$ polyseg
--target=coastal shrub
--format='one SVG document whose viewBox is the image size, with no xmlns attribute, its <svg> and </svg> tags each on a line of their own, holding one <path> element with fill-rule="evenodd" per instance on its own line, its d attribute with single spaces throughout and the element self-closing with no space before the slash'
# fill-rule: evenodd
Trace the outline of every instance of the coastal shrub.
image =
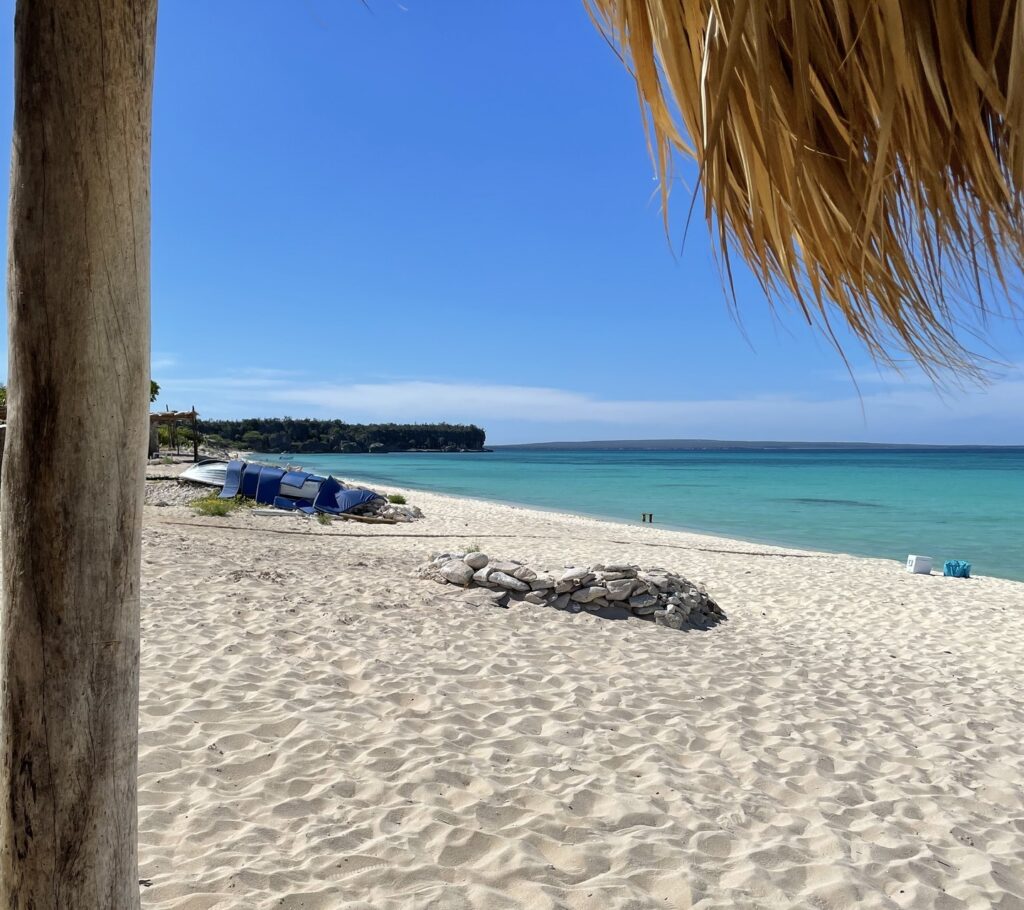
<svg viewBox="0 0 1024 910">
<path fill-rule="evenodd" d="M 407 499 L 401 494 L 389 494 L 387 498 L 389 503 L 394 504 L 398 504 L 403 505 L 407 503 Z"/>
<path fill-rule="evenodd" d="M 216 517 L 223 517 L 239 509 L 252 507 L 253 502 L 240 496 L 229 499 L 220 499 L 218 491 L 213 491 L 205 496 L 192 502 L 191 506 L 198 514 Z"/>
<path fill-rule="evenodd" d="M 332 519 L 330 515 L 320 512 L 322 513 L 317 513 L 317 521 L 322 525 L 328 525 L 332 524 Z"/>
</svg>

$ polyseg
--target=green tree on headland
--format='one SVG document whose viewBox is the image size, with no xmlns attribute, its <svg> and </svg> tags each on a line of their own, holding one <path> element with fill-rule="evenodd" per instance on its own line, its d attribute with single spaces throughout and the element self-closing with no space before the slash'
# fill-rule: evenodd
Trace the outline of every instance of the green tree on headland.
<svg viewBox="0 0 1024 910">
<path fill-rule="evenodd" d="M 255 451 L 332 452 L 369 452 L 372 446 L 380 446 L 389 451 L 406 451 L 420 449 L 456 451 L 461 450 L 479 451 L 485 446 L 486 432 L 475 425 L 430 424 L 351 424 L 338 420 L 295 419 L 285 418 L 249 418 L 241 420 L 200 420 L 197 427 L 210 443 L 228 448 L 242 448 Z"/>
</svg>

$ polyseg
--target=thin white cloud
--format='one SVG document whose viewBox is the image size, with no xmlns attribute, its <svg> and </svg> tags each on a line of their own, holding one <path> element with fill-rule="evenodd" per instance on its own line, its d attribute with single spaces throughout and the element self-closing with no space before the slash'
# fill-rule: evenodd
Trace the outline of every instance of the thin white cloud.
<svg viewBox="0 0 1024 910">
<path fill-rule="evenodd" d="M 185 396 L 210 416 L 278 415 L 340 417 L 351 421 L 472 422 L 486 427 L 494 441 L 554 438 L 655 438 L 659 437 L 833 441 L 878 441 L 1024 444 L 1024 376 L 1019 372 L 982 389 L 940 395 L 928 385 L 908 384 L 873 388 L 825 399 L 786 394 L 762 394 L 713 399 L 611 399 L 570 390 L 538 386 L 428 381 L 404 381 L 349 383 L 310 383 L 272 371 L 254 375 L 248 372 L 229 376 L 166 381 L 166 400 Z"/>
<path fill-rule="evenodd" d="M 167 370 L 177 366 L 179 361 L 177 356 L 173 354 L 164 352 L 153 352 L 151 355 L 151 371 Z"/>
</svg>

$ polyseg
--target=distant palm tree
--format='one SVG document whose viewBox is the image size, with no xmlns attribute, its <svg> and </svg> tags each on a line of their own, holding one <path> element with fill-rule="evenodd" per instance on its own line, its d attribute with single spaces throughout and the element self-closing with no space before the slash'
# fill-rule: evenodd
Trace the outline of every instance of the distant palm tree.
<svg viewBox="0 0 1024 910">
<path fill-rule="evenodd" d="M 156 0 L 18 0 L 15 25 L 15 95 L 9 266 L 10 403 L 2 488 L 3 578 L 0 653 L 0 905 L 5 908 L 138 907 L 136 781 L 141 513 L 149 388 L 149 165 Z M 1021 186 L 1024 176 L 1024 13 L 1020 0 L 883 2 L 876 0 L 584 0 L 633 69 L 649 118 L 651 144 L 666 194 L 673 150 L 688 149 L 699 163 L 707 217 L 726 262 L 732 242 L 770 293 L 788 288 L 808 319 L 832 333 L 830 319 L 840 318 L 883 360 L 907 350 L 926 369 L 976 367 L 959 334 L 987 312 L 988 281 L 1006 286 L 1024 261 Z"/>
</svg>

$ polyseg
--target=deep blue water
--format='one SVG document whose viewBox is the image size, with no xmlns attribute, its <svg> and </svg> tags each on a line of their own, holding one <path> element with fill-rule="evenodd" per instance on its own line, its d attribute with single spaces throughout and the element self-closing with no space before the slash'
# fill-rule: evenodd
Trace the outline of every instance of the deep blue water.
<svg viewBox="0 0 1024 910">
<path fill-rule="evenodd" d="M 745 540 L 903 560 L 910 553 L 933 556 L 940 571 L 942 561 L 953 558 L 970 560 L 974 573 L 1024 580 L 1024 449 L 965 450 L 891 450 L 573 451 L 500 449 L 492 453 L 463 454 L 311 455 L 289 457 L 309 469 L 363 481 L 429 490 L 638 522 L 642 512 L 653 512 L 656 526 L 701 531 Z"/>
</svg>

